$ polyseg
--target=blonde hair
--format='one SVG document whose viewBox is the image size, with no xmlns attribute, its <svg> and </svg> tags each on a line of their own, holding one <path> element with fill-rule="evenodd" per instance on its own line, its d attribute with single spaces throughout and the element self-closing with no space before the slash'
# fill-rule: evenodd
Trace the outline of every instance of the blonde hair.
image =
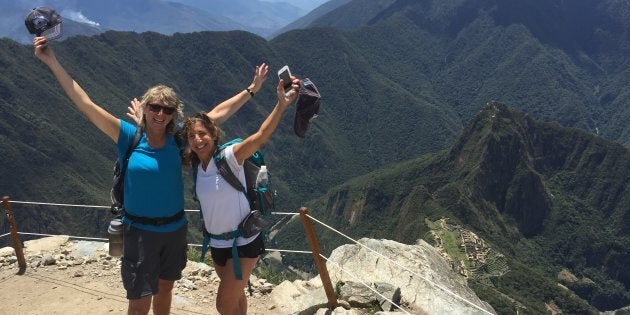
<svg viewBox="0 0 630 315">
<path fill-rule="evenodd" d="M 179 98 L 173 88 L 160 84 L 149 88 L 142 97 L 141 106 L 143 109 L 148 103 L 155 102 L 159 102 L 166 106 L 176 108 L 176 114 L 166 127 L 166 132 L 169 133 L 174 134 L 176 129 L 175 126 L 177 120 L 183 119 L 183 102 Z M 146 117 L 144 112 L 140 126 L 144 129 L 146 125 Z"/>
<path fill-rule="evenodd" d="M 213 120 L 209 118 L 205 112 L 199 112 L 193 116 L 185 119 L 183 129 L 181 133 L 182 140 L 187 142 L 189 133 L 191 132 L 194 125 L 199 121 L 208 132 L 210 136 L 214 141 L 215 147 L 217 147 L 220 140 L 223 132 Z M 196 154 L 192 151 L 189 145 L 187 145 L 184 151 L 183 156 L 183 164 L 196 166 L 200 161 Z"/>
</svg>

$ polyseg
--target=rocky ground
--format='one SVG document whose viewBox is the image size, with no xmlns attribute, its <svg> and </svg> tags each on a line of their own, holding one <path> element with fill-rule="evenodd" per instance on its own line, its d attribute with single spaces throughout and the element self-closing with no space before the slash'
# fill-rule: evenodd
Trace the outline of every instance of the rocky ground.
<svg viewBox="0 0 630 315">
<path fill-rule="evenodd" d="M 17 261 L 12 248 L 5 247 L 0 251 L 0 314 L 121 314 L 126 313 L 127 302 L 120 278 L 120 261 L 107 254 L 105 242 L 70 241 L 66 237 L 60 236 L 25 242 L 25 252 L 27 267 L 23 274 L 18 274 Z M 207 265 L 189 261 L 183 278 L 176 282 L 171 314 L 217 314 L 214 304 L 219 281 L 213 269 Z M 248 298 L 249 314 L 273 314 L 278 312 L 269 294 L 274 287 L 263 279 L 253 278 L 254 295 Z"/>
</svg>

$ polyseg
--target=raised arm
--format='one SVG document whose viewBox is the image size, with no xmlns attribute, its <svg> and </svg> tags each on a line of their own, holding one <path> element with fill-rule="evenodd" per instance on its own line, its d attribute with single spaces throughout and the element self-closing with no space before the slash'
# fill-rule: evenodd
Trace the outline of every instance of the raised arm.
<svg viewBox="0 0 630 315">
<path fill-rule="evenodd" d="M 117 143 L 120 127 L 120 121 L 115 117 L 93 102 L 84 90 L 80 86 L 65 70 L 58 61 L 52 48 L 47 46 L 46 37 L 35 37 L 33 41 L 35 49 L 35 56 L 47 65 L 50 69 L 67 95 L 80 111 L 99 129 Z"/>
<path fill-rule="evenodd" d="M 247 138 L 243 142 L 239 143 L 234 146 L 234 154 L 239 164 L 242 164 L 245 159 L 250 156 L 266 142 L 275 131 L 284 113 L 289 106 L 294 103 L 297 98 L 300 84 L 299 80 L 292 76 L 293 81 L 291 91 L 285 95 L 285 91 L 283 87 L 283 80 L 280 80 L 277 86 L 277 96 L 278 100 L 273 110 L 261 125 L 258 131 Z"/>
<path fill-rule="evenodd" d="M 252 96 L 247 90 L 243 90 L 229 99 L 219 104 L 206 114 L 217 123 L 221 124 L 229 118 L 245 104 Z M 255 94 L 261 89 L 262 85 L 268 77 L 269 68 L 267 64 L 263 63 L 261 65 L 256 67 L 253 81 L 247 88 Z"/>
</svg>

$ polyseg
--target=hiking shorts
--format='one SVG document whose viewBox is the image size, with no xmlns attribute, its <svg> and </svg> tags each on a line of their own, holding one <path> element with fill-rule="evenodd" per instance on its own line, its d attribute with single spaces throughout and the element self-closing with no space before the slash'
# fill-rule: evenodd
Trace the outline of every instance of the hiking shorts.
<svg viewBox="0 0 630 315">
<path fill-rule="evenodd" d="M 158 293 L 158 279 L 173 281 L 181 279 L 183 270 L 186 266 L 187 258 L 187 225 L 173 232 L 156 232 L 139 229 L 126 224 L 123 233 L 123 253 L 121 264 L 121 274 L 124 287 L 127 292 L 127 299 L 137 299 Z"/>
<path fill-rule="evenodd" d="M 262 233 L 260 233 L 253 241 L 245 245 L 237 246 L 238 256 L 242 258 L 256 258 L 264 253 L 265 251 L 264 243 Z M 221 266 L 225 266 L 228 259 L 232 259 L 231 247 L 226 248 L 222 248 L 210 247 L 211 251 L 211 255 L 213 262 Z"/>
</svg>

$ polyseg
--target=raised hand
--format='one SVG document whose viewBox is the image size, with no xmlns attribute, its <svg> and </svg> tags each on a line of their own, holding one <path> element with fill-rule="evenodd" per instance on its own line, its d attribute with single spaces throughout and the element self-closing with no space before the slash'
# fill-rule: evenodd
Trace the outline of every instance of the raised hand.
<svg viewBox="0 0 630 315">
<path fill-rule="evenodd" d="M 280 79 L 280 80 L 277 86 L 277 93 L 278 103 L 280 106 L 287 107 L 294 103 L 298 96 L 299 89 L 300 85 L 300 80 L 295 77 L 296 76 L 291 76 L 292 81 L 291 90 L 288 92 L 285 91 L 284 86 L 284 80 Z"/>
<path fill-rule="evenodd" d="M 269 72 L 269 68 L 267 64 L 265 63 L 260 64 L 262 65 L 256 66 L 253 80 L 249 87 L 254 93 L 256 93 L 262 88 L 262 84 L 267 80 Z"/>
<path fill-rule="evenodd" d="M 56 57 L 52 48 L 47 46 L 47 39 L 42 36 L 40 37 L 34 37 L 33 42 L 35 49 L 35 56 L 43 62 L 48 65 L 49 65 L 56 61 Z"/>
<path fill-rule="evenodd" d="M 143 114 L 143 109 L 141 105 L 141 102 L 136 99 L 138 98 L 134 98 L 134 99 L 130 101 L 130 106 L 128 106 L 128 112 L 125 114 L 132 119 L 137 126 L 141 125 Z"/>
</svg>

